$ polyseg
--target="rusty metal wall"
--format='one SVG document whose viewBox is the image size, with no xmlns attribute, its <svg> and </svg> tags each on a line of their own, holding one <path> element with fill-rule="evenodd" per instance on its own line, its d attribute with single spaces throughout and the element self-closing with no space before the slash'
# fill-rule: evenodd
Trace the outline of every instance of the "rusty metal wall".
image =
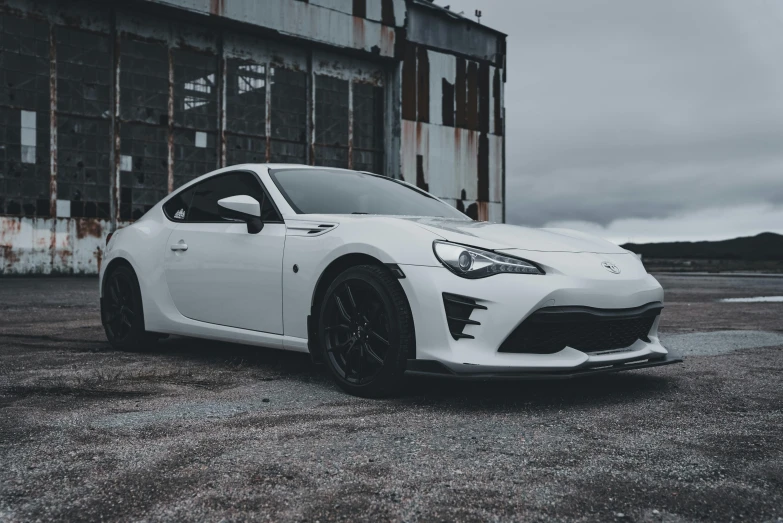
<svg viewBox="0 0 783 523">
<path fill-rule="evenodd" d="M 503 76 L 500 69 L 487 61 L 472 60 L 428 49 L 422 46 L 409 43 L 401 69 L 402 80 L 402 100 L 401 161 L 403 177 L 413 183 L 452 204 L 475 219 L 502 222 L 504 218 L 503 190 L 504 172 Z"/>
<path fill-rule="evenodd" d="M 240 0 L 138 0 L 134 3 L 87 0 L 0 0 L 0 113 L 3 118 L 0 157 L 0 274 L 66 274 L 97 273 L 101 263 L 101 248 L 109 231 L 132 222 L 178 185 L 217 167 L 248 162 L 311 163 L 374 171 L 416 182 L 477 219 L 503 220 L 503 59 L 488 60 L 480 51 L 470 55 L 441 48 L 444 19 L 432 41 L 409 42 L 404 26 L 416 22 L 409 9 L 421 0 L 269 0 L 263 3 Z M 490 31 L 481 33 L 502 48 L 505 40 Z M 171 6 L 190 14 L 182 17 Z"/>
<path fill-rule="evenodd" d="M 293 0 L 147 0 L 153 3 L 164 4 L 205 15 L 214 15 L 270 29 L 284 35 L 345 48 L 349 48 L 373 53 L 383 57 L 393 57 L 397 35 L 395 29 L 404 25 L 406 8 L 404 0 Z"/>
</svg>

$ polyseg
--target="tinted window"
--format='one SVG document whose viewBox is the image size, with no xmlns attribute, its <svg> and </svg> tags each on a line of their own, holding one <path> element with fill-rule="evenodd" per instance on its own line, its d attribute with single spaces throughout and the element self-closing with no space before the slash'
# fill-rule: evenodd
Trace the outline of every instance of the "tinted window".
<svg viewBox="0 0 783 523">
<path fill-rule="evenodd" d="M 261 204 L 261 212 L 263 221 L 280 221 L 279 215 L 254 175 L 247 172 L 237 172 L 218 175 L 210 178 L 181 192 L 164 205 L 164 209 L 168 217 L 176 221 L 199 222 L 219 222 L 224 220 L 220 215 L 218 201 L 231 196 L 246 195 L 253 197 Z"/>
<path fill-rule="evenodd" d="M 190 201 L 192 197 L 192 190 L 188 190 L 186 191 L 182 191 L 175 195 L 167 202 L 163 206 L 164 211 L 168 218 L 174 221 L 184 221 L 190 206 Z"/>
<path fill-rule="evenodd" d="M 301 214 L 349 214 L 354 213 L 388 215 L 428 216 L 469 219 L 456 209 L 409 185 L 386 177 L 345 170 L 321 169 L 280 169 L 271 171 L 272 179 L 295 211 Z"/>
</svg>

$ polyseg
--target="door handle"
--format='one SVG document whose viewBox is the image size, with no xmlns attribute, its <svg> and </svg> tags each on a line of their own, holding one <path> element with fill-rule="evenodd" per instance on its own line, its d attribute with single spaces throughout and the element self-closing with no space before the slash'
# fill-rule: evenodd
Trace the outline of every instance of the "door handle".
<svg viewBox="0 0 783 523">
<path fill-rule="evenodd" d="M 185 251 L 188 249 L 188 245 L 184 243 L 185 242 L 181 240 L 179 243 L 173 244 L 170 247 L 172 251 Z"/>
</svg>

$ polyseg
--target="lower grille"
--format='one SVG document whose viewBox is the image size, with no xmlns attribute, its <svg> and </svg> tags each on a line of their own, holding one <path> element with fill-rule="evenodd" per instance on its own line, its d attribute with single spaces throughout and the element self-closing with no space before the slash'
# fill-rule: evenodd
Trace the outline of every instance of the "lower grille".
<svg viewBox="0 0 783 523">
<path fill-rule="evenodd" d="M 660 313 L 663 307 L 660 302 L 654 302 L 634 309 L 597 309 L 585 307 L 549 307 L 541 309 L 532 314 L 515 329 L 501 345 L 499 352 L 545 354 L 552 354 L 569 347 L 586 352 L 593 352 L 620 349 L 630 346 L 638 340 L 649 341 L 648 335 L 656 318 Z"/>
</svg>

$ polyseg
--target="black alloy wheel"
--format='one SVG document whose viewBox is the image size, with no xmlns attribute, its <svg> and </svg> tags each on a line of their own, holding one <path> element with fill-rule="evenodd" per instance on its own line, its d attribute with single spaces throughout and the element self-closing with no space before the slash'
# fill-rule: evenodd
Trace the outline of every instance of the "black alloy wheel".
<svg viewBox="0 0 783 523">
<path fill-rule="evenodd" d="M 371 397 L 388 395 L 396 390 L 402 382 L 407 354 L 412 353 L 414 341 L 413 324 L 409 307 L 399 282 L 383 267 L 366 265 L 349 268 L 330 285 L 322 304 L 319 325 L 319 334 L 326 362 L 339 385 L 352 394 Z"/>
<path fill-rule="evenodd" d="M 113 348 L 121 350 L 141 350 L 146 349 L 155 342 L 155 336 L 145 332 L 141 295 L 136 275 L 130 267 L 122 265 L 113 269 L 105 278 L 101 303 L 101 318 L 107 338 Z"/>
<path fill-rule="evenodd" d="M 105 306 L 103 318 L 105 329 L 110 332 L 111 337 L 119 341 L 127 339 L 131 332 L 137 313 L 134 309 L 134 300 L 132 284 L 127 274 L 116 270 L 111 276 L 105 290 L 104 302 Z"/>
</svg>

